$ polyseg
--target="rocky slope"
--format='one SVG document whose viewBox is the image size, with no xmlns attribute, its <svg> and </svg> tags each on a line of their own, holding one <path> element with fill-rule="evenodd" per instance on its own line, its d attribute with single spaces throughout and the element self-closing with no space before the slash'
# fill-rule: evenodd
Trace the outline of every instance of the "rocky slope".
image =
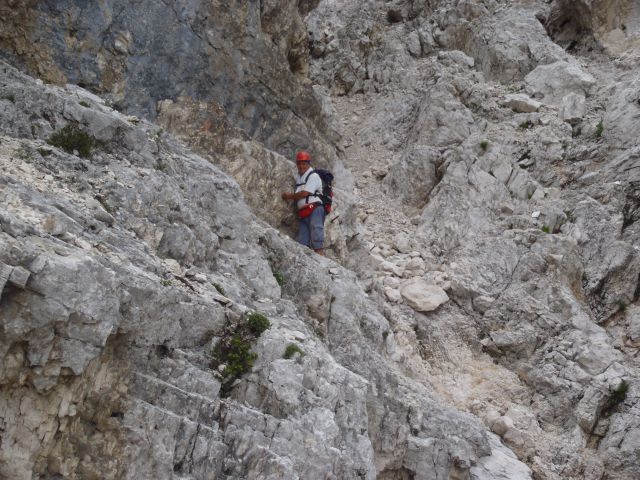
<svg viewBox="0 0 640 480">
<path fill-rule="evenodd" d="M 0 245 L 0 475 L 9 478 L 132 478 L 629 479 L 640 477 L 640 438 L 637 355 L 640 337 L 637 174 L 640 11 L 633 1 L 430 1 L 196 2 L 16 2 L 0 7 L 0 49 L 8 61 L 47 81 L 82 84 L 52 87 L 0 63 Z M 290 240 L 292 214 L 274 193 L 287 187 L 294 166 L 284 157 L 300 146 L 312 148 L 338 175 L 338 210 L 328 219 L 329 254 L 344 266 L 306 251 Z M 262 333 L 253 329 L 252 311 L 264 314 L 272 325 Z M 55 136 L 77 140 L 66 152 Z M 247 372 L 230 373 L 244 362 Z"/>
</svg>

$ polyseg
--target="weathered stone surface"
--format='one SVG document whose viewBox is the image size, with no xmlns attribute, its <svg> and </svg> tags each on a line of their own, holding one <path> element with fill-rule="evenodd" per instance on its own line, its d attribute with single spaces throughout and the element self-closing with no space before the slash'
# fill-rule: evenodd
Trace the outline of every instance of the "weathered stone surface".
<svg viewBox="0 0 640 480">
<path fill-rule="evenodd" d="M 55 89 L 0 68 L 0 262 L 31 271 L 26 289 L 5 286 L 0 311 L 0 456 L 0 476 L 87 478 L 432 478 L 638 479 L 640 475 L 636 304 L 639 273 L 640 166 L 637 136 L 637 9 L 632 1 L 527 2 L 398 0 L 383 2 L 274 0 L 248 6 L 226 2 L 175 4 L 104 2 L 78 10 L 70 0 L 53 6 L 17 1 L 0 7 L 0 49 L 13 60 L 61 83 L 70 72 L 121 106 L 126 97 L 157 114 L 163 129 L 109 109 L 101 98 L 73 85 Z M 301 147 L 313 149 L 317 163 L 337 172 L 337 211 L 326 221 L 331 256 L 355 271 L 351 272 L 296 245 L 268 225 L 290 234 L 295 221 L 277 194 L 291 183 L 290 152 Z M 231 385 L 221 382 L 226 364 L 212 364 L 212 351 L 232 326 L 257 309 L 273 324 L 251 347 L 258 355 L 252 369 Z M 400 285 L 419 281 L 439 286 L 453 300 L 423 316 L 401 301 Z M 44 142 L 68 123 L 103 140 L 85 160 Z M 532 113 L 511 112 L 501 104 L 506 96 L 523 89 L 547 105 Z M 573 93 L 584 96 L 584 113 L 563 111 L 562 100 Z M 140 9 L 149 10 L 135 26 L 125 19 Z M 304 351 L 285 360 L 284 351 L 292 342 Z M 198 154 L 188 150 L 166 130 L 178 133 Z M 148 28 L 157 24 L 164 46 Z"/>
<path fill-rule="evenodd" d="M 402 286 L 400 292 L 407 304 L 417 311 L 422 312 L 429 312 L 435 310 L 441 305 L 447 302 L 449 298 L 443 289 L 435 285 L 431 285 L 423 281 L 419 280 Z"/>
<path fill-rule="evenodd" d="M 585 99 L 584 95 L 573 93 L 571 93 L 562 98 L 560 117 L 564 121 L 571 124 L 576 124 L 582 121 L 586 111 Z"/>
<path fill-rule="evenodd" d="M 26 269 L 21 267 L 14 267 L 12 270 L 10 275 L 8 279 L 9 283 L 20 288 L 25 288 L 28 280 L 30 276 L 30 272 Z"/>
<path fill-rule="evenodd" d="M 539 102 L 530 98 L 530 97 L 524 94 L 510 94 L 505 97 L 503 104 L 508 107 L 517 112 L 524 113 L 528 113 L 537 112 L 542 104 Z"/>
<path fill-rule="evenodd" d="M 634 75 L 631 79 L 618 83 L 615 87 L 612 95 L 607 98 L 607 107 L 605 115 L 601 120 L 603 125 L 603 136 L 609 139 L 613 148 L 627 148 L 637 145 L 635 138 L 634 133 L 638 127 L 638 116 L 640 112 L 640 106 L 638 92 L 640 85 L 640 75 Z"/>
<path fill-rule="evenodd" d="M 443 2 L 434 15 L 438 27 L 434 34 L 436 41 L 445 48 L 462 50 L 475 59 L 479 68 L 487 78 L 505 82 L 519 81 L 537 66 L 568 58 L 566 53 L 556 44 L 551 41 L 538 20 L 534 9 L 524 8 L 518 5 L 508 9 L 500 8 L 498 2 L 466 2 L 455 6 Z"/>
<path fill-rule="evenodd" d="M 30 271 L 29 288 L 2 297 L 0 356 L 0 415 L 4 438 L 0 450 L 0 475 L 11 479 L 53 474 L 69 478 L 157 478 L 225 476 L 232 478 L 321 478 L 372 478 L 399 463 L 415 472 L 429 466 L 443 476 L 452 469 L 466 473 L 479 458 L 492 455 L 482 425 L 474 418 L 442 404 L 424 383 L 398 373 L 388 357 L 402 359 L 389 323 L 362 290 L 355 274 L 283 237 L 251 214 L 237 183 L 175 139 L 142 120 L 136 126 L 116 112 L 97 104 L 94 108 L 118 122 L 123 132 L 92 152 L 90 162 L 56 148 L 43 151 L 48 133 L 61 126 L 48 123 L 62 116 L 64 103 L 72 101 L 65 89 L 41 85 L 0 62 L 2 84 L 20 84 L 25 91 L 7 120 L 0 122 L 1 203 L 0 262 Z M 268 314 L 272 327 L 250 346 L 257 354 L 255 365 L 223 394 L 221 371 L 212 367 L 212 345 L 255 309 Z M 28 139 L 15 136 L 32 120 L 47 126 Z M 95 220 L 96 199 L 115 220 L 111 225 Z M 182 273 L 196 267 L 213 283 L 192 282 Z M 287 360 L 282 355 L 293 338 L 305 353 Z M 281 287 L 273 275 L 281 271 L 286 282 Z M 328 309 L 305 313 L 313 303 Z M 46 173 L 55 168 L 57 182 L 51 182 Z M 388 399 L 387 391 L 402 392 Z"/>
<path fill-rule="evenodd" d="M 588 96 L 596 82 L 593 76 L 586 72 L 577 64 L 564 61 L 559 61 L 551 64 L 539 66 L 525 77 L 525 81 L 527 85 L 527 92 L 535 96 L 541 97 L 544 103 L 551 104 L 560 104 L 563 98 L 567 95 L 573 93 Z"/>
<path fill-rule="evenodd" d="M 309 85 L 298 80 L 308 70 L 307 33 L 298 10 L 298 2 L 289 0 L 273 0 L 259 4 L 249 3 L 230 4 L 224 0 L 211 2 L 197 0 L 173 6 L 148 0 L 134 3 L 118 0 L 95 4 L 68 0 L 48 6 L 20 0 L 1 9 L 0 50 L 34 73 L 50 82 L 79 84 L 107 96 L 120 110 L 155 120 L 158 102 L 182 96 L 220 106 L 233 125 L 283 154 L 291 154 L 297 148 L 318 143 L 318 149 L 327 148 L 327 142 L 319 138 L 320 109 Z M 108 117 L 95 110 L 72 106 L 68 113 L 76 117 L 85 116 L 90 129 L 98 139 L 107 140 L 115 133 Z M 200 124 L 217 119 L 203 117 Z M 73 41 L 67 41 L 69 31 L 73 31 Z M 292 131 L 294 119 L 300 120 Z"/>
</svg>

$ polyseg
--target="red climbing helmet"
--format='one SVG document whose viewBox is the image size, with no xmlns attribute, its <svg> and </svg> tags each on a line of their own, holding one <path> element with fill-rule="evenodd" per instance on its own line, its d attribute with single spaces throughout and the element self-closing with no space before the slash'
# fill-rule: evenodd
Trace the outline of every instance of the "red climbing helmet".
<svg viewBox="0 0 640 480">
<path fill-rule="evenodd" d="M 308 152 L 304 151 L 299 151 L 296 156 L 296 162 L 310 162 L 311 160 L 311 156 Z"/>
</svg>

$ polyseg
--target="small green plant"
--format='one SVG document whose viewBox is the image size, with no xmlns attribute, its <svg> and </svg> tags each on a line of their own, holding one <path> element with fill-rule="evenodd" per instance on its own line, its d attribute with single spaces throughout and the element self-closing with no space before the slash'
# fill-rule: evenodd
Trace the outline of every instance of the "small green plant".
<svg viewBox="0 0 640 480">
<path fill-rule="evenodd" d="M 483 151 L 487 151 L 489 144 L 490 143 L 486 140 L 482 140 L 480 143 L 480 146 Z"/>
<path fill-rule="evenodd" d="M 283 273 L 279 271 L 276 271 L 272 273 L 277 282 L 281 287 L 285 285 L 286 281 L 285 277 Z"/>
<path fill-rule="evenodd" d="M 249 342 L 245 340 L 239 335 L 235 335 L 229 343 L 228 348 L 224 351 L 223 360 L 226 365 L 223 372 L 224 378 L 234 380 L 251 370 L 258 355 L 250 350 L 251 346 Z M 214 352 L 214 356 L 219 357 L 223 352 L 223 346 L 221 342 L 215 347 L 222 346 L 219 350 Z"/>
<path fill-rule="evenodd" d="M 619 404 L 623 403 L 625 401 L 630 385 L 623 378 L 616 388 L 611 393 L 611 395 L 608 399 L 602 410 L 602 416 L 605 417 L 609 416 Z"/>
<path fill-rule="evenodd" d="M 15 95 L 13 94 L 6 94 L 1 97 L 0 98 L 7 100 L 13 103 L 15 103 Z"/>
<path fill-rule="evenodd" d="M 172 283 L 170 279 L 161 279 L 160 283 L 161 283 L 162 286 L 167 287 L 172 285 Z"/>
<path fill-rule="evenodd" d="M 551 233 L 550 227 L 546 225 L 545 225 L 541 227 L 541 230 L 545 233 L 547 234 Z"/>
<path fill-rule="evenodd" d="M 519 128 L 524 130 L 525 129 L 529 129 L 533 127 L 533 123 L 529 120 L 527 120 L 521 123 L 520 122 Z"/>
<path fill-rule="evenodd" d="M 92 149 L 97 146 L 97 142 L 95 138 L 73 126 L 67 125 L 62 129 L 52 134 L 47 141 L 48 144 L 60 148 L 68 153 L 73 154 L 76 150 L 79 156 L 86 158 L 90 157 Z"/>
<path fill-rule="evenodd" d="M 567 222 L 571 223 L 575 223 L 575 217 L 572 210 L 564 210 L 564 213 L 567 219 Z"/>
<path fill-rule="evenodd" d="M 596 138 L 600 138 L 602 135 L 604 130 L 604 126 L 602 120 L 596 125 L 595 136 Z"/>
<path fill-rule="evenodd" d="M 226 294 L 224 289 L 220 284 L 213 282 L 215 283 L 212 283 L 213 286 L 220 295 L 226 296 Z"/>
<path fill-rule="evenodd" d="M 40 155 L 44 157 L 49 155 L 53 152 L 51 149 L 42 147 L 38 147 L 37 150 Z"/>
<path fill-rule="evenodd" d="M 252 333 L 258 336 L 260 335 L 271 326 L 271 324 L 267 317 L 257 312 L 253 312 L 248 316 L 247 323 L 249 328 Z"/>
<path fill-rule="evenodd" d="M 511 85 L 508 87 L 508 91 L 511 93 L 516 93 L 520 91 L 521 89 L 522 88 L 518 85 Z"/>
<path fill-rule="evenodd" d="M 619 301 L 618 304 L 618 310 L 622 312 L 626 311 L 627 306 L 623 301 Z"/>
<path fill-rule="evenodd" d="M 218 369 L 224 364 L 221 392 L 222 397 L 228 396 L 236 379 L 238 379 L 244 374 L 250 371 L 258 355 L 251 350 L 252 343 L 267 329 L 271 326 L 269 320 L 263 315 L 257 312 L 253 312 L 247 316 L 247 322 L 238 323 L 234 322 L 227 325 L 223 334 L 213 349 L 211 367 L 213 369 Z"/>
<path fill-rule="evenodd" d="M 301 354 L 299 355 L 301 356 L 305 356 L 305 352 L 297 345 L 293 343 L 289 343 L 291 344 L 288 344 L 283 355 L 284 360 L 285 359 L 290 359 L 297 353 Z"/>
<path fill-rule="evenodd" d="M 91 105 L 87 102 L 83 100 L 81 100 L 80 102 L 79 100 L 79 105 L 84 106 L 82 107 L 89 108 L 90 106 Z"/>
<path fill-rule="evenodd" d="M 33 154 L 31 150 L 28 146 L 24 145 L 22 145 L 19 150 L 18 153 L 18 157 L 22 160 L 29 161 L 33 160 Z"/>
<path fill-rule="evenodd" d="M 622 403 L 626 398 L 627 393 L 629 389 L 629 384 L 623 379 L 616 389 L 614 391 L 612 396 L 612 400 L 617 404 Z"/>
</svg>

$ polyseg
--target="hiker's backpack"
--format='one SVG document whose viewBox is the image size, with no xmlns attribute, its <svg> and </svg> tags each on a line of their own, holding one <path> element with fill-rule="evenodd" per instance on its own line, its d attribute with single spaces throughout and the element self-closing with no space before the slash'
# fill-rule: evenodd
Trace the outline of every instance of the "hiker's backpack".
<svg viewBox="0 0 640 480">
<path fill-rule="evenodd" d="M 316 192 L 316 195 L 320 197 L 326 214 L 330 213 L 332 209 L 333 195 L 332 182 L 334 178 L 333 174 L 330 171 L 322 169 L 314 169 L 314 173 L 318 174 L 322 182 L 322 193 Z"/>
</svg>

